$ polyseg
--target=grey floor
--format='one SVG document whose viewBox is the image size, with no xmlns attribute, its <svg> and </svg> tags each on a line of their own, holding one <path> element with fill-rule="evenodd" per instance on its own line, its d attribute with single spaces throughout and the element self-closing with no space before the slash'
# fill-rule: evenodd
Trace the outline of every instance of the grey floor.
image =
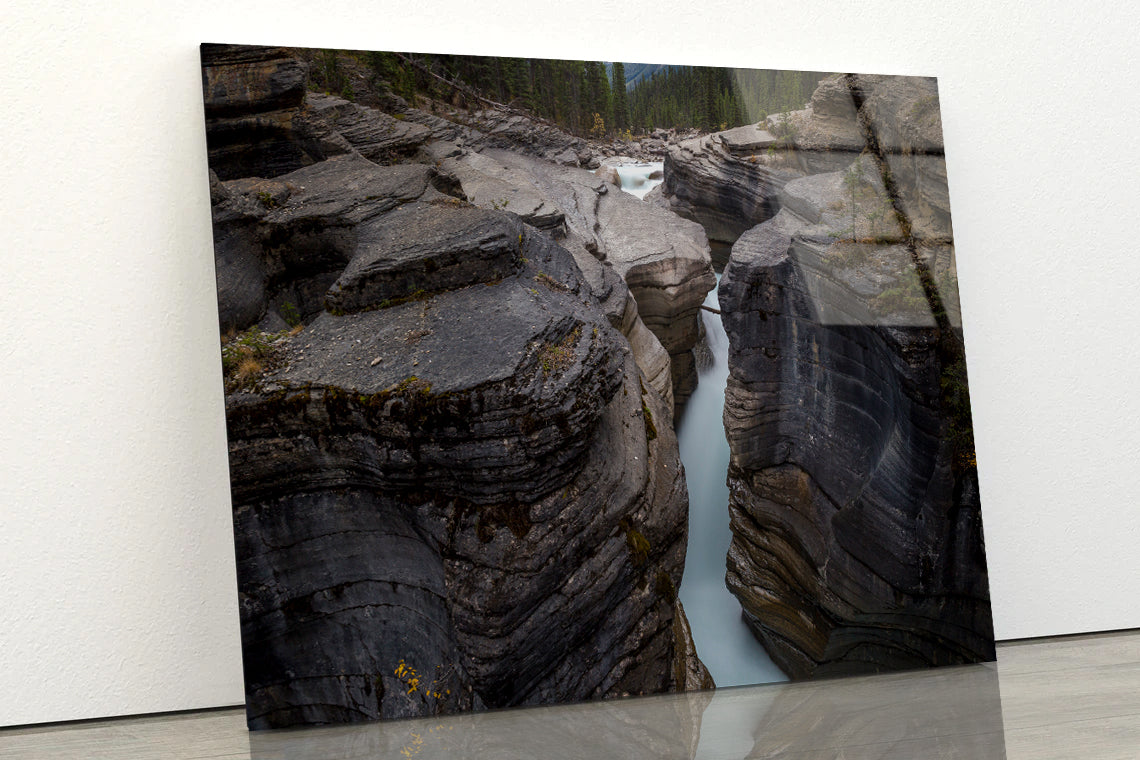
<svg viewBox="0 0 1140 760">
<path fill-rule="evenodd" d="M 343 727 L 248 733 L 240 709 L 0 730 L 0 758 L 104 759 L 109 760 L 236 758 L 311 760 L 430 758 L 669 759 L 675 758 L 823 760 L 906 759 L 1021 760 L 1140 758 L 1140 631 L 999 645 L 997 664 L 818 682 L 724 689 L 712 692 Z"/>
</svg>

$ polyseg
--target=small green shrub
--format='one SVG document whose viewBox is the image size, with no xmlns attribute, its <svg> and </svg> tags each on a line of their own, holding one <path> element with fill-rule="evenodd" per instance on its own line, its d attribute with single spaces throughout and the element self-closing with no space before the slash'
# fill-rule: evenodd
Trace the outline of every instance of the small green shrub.
<svg viewBox="0 0 1140 760">
<path fill-rule="evenodd" d="M 283 302 L 279 311 L 284 321 L 291 327 L 296 327 L 301 324 L 301 316 L 296 306 L 290 302 Z"/>
<path fill-rule="evenodd" d="M 224 385 L 226 393 L 232 393 L 240 390 L 253 391 L 266 372 L 276 367 L 280 358 L 281 341 L 287 337 L 287 332 L 273 333 L 264 332 L 255 326 L 224 341 L 222 348 L 222 360 Z"/>
</svg>

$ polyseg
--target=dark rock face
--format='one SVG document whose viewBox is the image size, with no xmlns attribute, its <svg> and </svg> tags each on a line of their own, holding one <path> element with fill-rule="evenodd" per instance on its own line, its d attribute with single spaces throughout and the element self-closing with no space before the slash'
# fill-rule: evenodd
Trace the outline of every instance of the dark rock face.
<svg viewBox="0 0 1140 760">
<path fill-rule="evenodd" d="M 586 271 L 598 268 L 597 262 L 604 262 L 602 269 L 617 274 L 636 303 L 628 305 L 615 300 L 614 320 L 633 325 L 634 330 L 623 330 L 633 345 L 638 362 L 657 391 L 671 395 L 677 405 L 683 404 L 697 384 L 693 352 L 699 337 L 698 308 L 715 282 L 707 241 L 700 226 L 614 188 L 607 178 L 582 169 L 564 168 L 506 151 L 472 152 L 437 143 L 432 149 L 439 158 L 438 171 L 453 178 L 466 199 L 479 206 L 511 210 L 532 226 L 553 232 Z M 635 311 L 632 320 L 625 313 L 631 305 Z M 647 327 L 656 341 L 641 333 Z"/>
<path fill-rule="evenodd" d="M 493 282 L 513 273 L 521 266 L 520 257 L 523 229 L 517 217 L 505 213 L 489 214 L 472 207 L 463 207 L 451 199 L 433 204 L 413 204 L 392 212 L 380 227 L 358 237 L 359 254 L 354 257 L 326 295 L 326 306 L 335 313 L 361 311 L 426 293 L 425 284 L 438 292 L 481 282 Z"/>
<path fill-rule="evenodd" d="M 742 153 L 735 139 L 725 140 L 722 136 L 729 133 L 718 133 L 693 138 L 669 145 L 665 160 L 665 174 L 662 191 L 669 201 L 669 207 L 677 213 L 702 225 L 710 239 L 730 243 L 735 241 L 743 232 L 773 216 L 778 209 L 776 195 L 788 180 L 798 176 L 800 172 L 770 163 L 763 151 L 755 154 Z M 758 133 L 746 139 L 762 140 Z"/>
<path fill-rule="evenodd" d="M 432 168 L 421 165 L 382 167 L 351 153 L 269 180 L 254 178 L 215 183 L 213 213 L 220 318 L 223 331 L 245 329 L 269 315 L 293 308 L 306 320 L 322 311 L 328 288 L 341 276 L 349 262 L 370 242 L 377 218 L 412 200 L 443 199 L 431 186 Z"/>
<path fill-rule="evenodd" d="M 380 166 L 352 152 L 271 179 L 251 178 L 212 182 L 222 326 L 240 328 L 293 306 L 304 317 L 305 328 L 272 337 L 271 357 L 226 397 L 249 723 L 254 728 L 437 714 L 489 707 L 558 702 L 711 686 L 676 598 L 687 540 L 687 497 L 668 405 L 648 384 L 588 278 L 566 250 L 506 211 L 480 209 L 434 190 L 437 169 L 423 164 Z"/>
<path fill-rule="evenodd" d="M 286 48 L 221 45 L 203 45 L 201 49 L 207 137 L 211 169 L 223 180 L 250 177 L 274 178 L 340 154 L 358 153 L 373 161 L 386 162 L 413 153 L 432 134 L 429 128 L 329 95 L 306 93 L 307 64 Z"/>
<path fill-rule="evenodd" d="M 362 106 L 328 94 L 311 93 L 306 97 L 304 118 L 314 131 L 331 140 L 341 139 L 366 158 L 381 164 L 412 153 L 430 137 L 430 130 L 422 125 L 400 119 L 372 108 Z"/>
<path fill-rule="evenodd" d="M 852 173 L 814 175 L 788 184 L 781 195 L 782 212 L 738 239 L 720 284 L 720 297 L 730 344 L 730 373 L 723 416 L 732 454 L 729 475 L 732 542 L 728 557 L 728 586 L 741 601 L 747 622 L 781 667 L 794 677 L 993 660 L 993 635 L 961 338 L 948 295 L 954 291 L 952 249 L 908 234 L 893 221 L 877 220 L 873 244 L 861 228 L 883 201 L 884 185 L 862 179 L 854 207 L 842 204 Z M 931 300 L 931 290 L 948 294 L 940 303 Z"/>
<path fill-rule="evenodd" d="M 201 50 L 207 138 L 211 168 L 223 180 L 249 176 L 274 177 L 345 150 L 334 145 L 324 144 L 315 136 L 294 127 L 304 104 L 307 66 L 284 48 L 220 45 L 203 45 Z"/>
<path fill-rule="evenodd" d="M 343 317 L 321 316 L 288 345 L 287 368 L 267 378 L 263 391 L 230 399 L 228 414 L 251 727 L 402 716 L 680 689 L 693 665 L 691 645 L 677 640 L 675 590 L 683 565 L 687 501 L 673 433 L 652 423 L 668 413 L 655 395 L 642 390 L 629 349 L 600 313 L 582 306 L 571 258 L 536 235 L 526 232 L 526 257 L 562 277 L 533 289 L 535 267 L 494 285 L 473 285 L 421 302 Z M 421 685 L 410 694 L 399 663 L 414 663 Z"/>
</svg>

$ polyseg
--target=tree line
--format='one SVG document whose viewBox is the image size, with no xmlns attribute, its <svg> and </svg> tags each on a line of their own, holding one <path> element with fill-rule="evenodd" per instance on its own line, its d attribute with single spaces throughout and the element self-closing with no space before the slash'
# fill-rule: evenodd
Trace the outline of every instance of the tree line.
<svg viewBox="0 0 1140 760">
<path fill-rule="evenodd" d="M 548 120 L 576 135 L 600 137 L 641 133 L 661 127 L 694 128 L 711 131 L 757 122 L 772 113 L 802 108 L 824 73 L 681 66 L 659 67 L 651 76 L 641 79 L 627 90 L 624 64 L 618 61 L 607 67 L 604 62 L 500 57 L 370 52 L 362 60 L 396 93 L 412 103 L 417 95 L 468 108 L 480 107 L 479 98 L 516 107 Z"/>
<path fill-rule="evenodd" d="M 803 109 L 819 82 L 828 73 L 706 67 L 674 66 L 661 68 L 635 85 L 629 94 L 629 107 L 632 123 L 643 129 L 676 127 L 716 131 L 761 121 L 771 114 Z"/>
</svg>

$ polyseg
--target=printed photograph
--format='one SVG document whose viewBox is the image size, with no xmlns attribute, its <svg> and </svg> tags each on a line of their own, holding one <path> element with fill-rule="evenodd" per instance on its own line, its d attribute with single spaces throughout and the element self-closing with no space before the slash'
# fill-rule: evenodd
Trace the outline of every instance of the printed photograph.
<svg viewBox="0 0 1140 760">
<path fill-rule="evenodd" d="M 417 717 L 993 661 L 995 652 L 938 88 L 935 78 L 674 65 L 205 44 L 201 57 L 247 717 L 251 729 Z"/>
</svg>

